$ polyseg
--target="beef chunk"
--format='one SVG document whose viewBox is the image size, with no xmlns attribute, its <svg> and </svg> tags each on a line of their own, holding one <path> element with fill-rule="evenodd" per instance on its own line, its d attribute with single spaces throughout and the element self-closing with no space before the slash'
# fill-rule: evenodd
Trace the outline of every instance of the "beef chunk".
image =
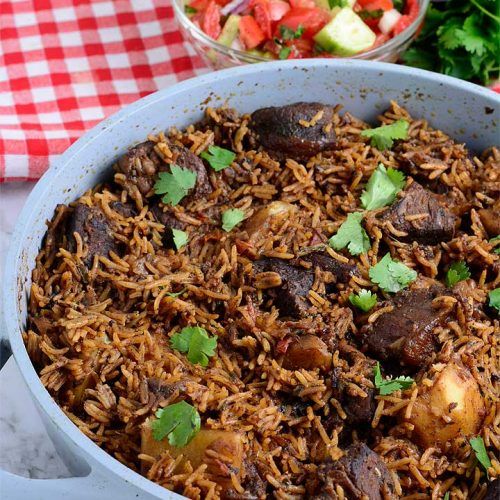
<svg viewBox="0 0 500 500">
<path fill-rule="evenodd" d="M 115 201 L 110 204 L 111 209 L 117 212 L 125 218 L 134 217 L 137 215 L 137 211 L 134 206 L 129 203 L 124 203 L 117 201 Z"/>
<path fill-rule="evenodd" d="M 374 323 L 362 329 L 364 336 L 364 342 L 369 351 L 378 359 L 384 361 L 389 360 L 403 365 L 410 368 L 418 369 L 424 366 L 436 347 L 436 339 L 433 333 L 433 328 L 439 325 L 445 318 L 444 314 L 433 307 L 432 300 L 440 294 L 441 289 L 437 287 L 422 289 L 401 291 L 396 294 L 393 300 L 394 309 L 390 312 L 382 314 Z"/>
<path fill-rule="evenodd" d="M 345 496 L 351 500 L 359 500 L 367 498 L 371 500 L 393 499 L 397 498 L 395 494 L 395 485 L 387 467 L 380 457 L 363 443 L 350 445 L 346 451 L 346 455 L 336 462 L 328 461 L 319 466 L 307 481 L 306 486 L 310 498 L 317 499 L 333 499 L 338 498 L 335 486 L 339 485 L 343 488 Z"/>
<path fill-rule="evenodd" d="M 327 345 L 315 335 L 301 335 L 293 339 L 286 351 L 283 363 L 284 367 L 292 370 L 301 369 L 318 369 L 328 370 L 332 363 L 332 355 L 328 350 Z"/>
<path fill-rule="evenodd" d="M 158 378 L 151 377 L 147 379 L 147 386 L 149 391 L 156 397 L 160 400 L 168 399 L 177 391 L 181 393 L 185 392 L 186 386 L 184 382 L 180 381 L 174 383 L 170 383 Z"/>
<path fill-rule="evenodd" d="M 250 125 L 263 147 L 274 152 L 278 158 L 286 157 L 303 160 L 315 155 L 324 150 L 333 148 L 336 139 L 333 127 L 326 128 L 332 121 L 334 112 L 332 107 L 319 103 L 307 103 L 301 102 L 280 107 L 271 107 L 259 109 L 253 113 Z M 322 111 L 322 116 L 309 126 L 300 123 L 300 121 L 309 122 Z"/>
<path fill-rule="evenodd" d="M 73 253 L 76 249 L 76 242 L 74 236 L 74 232 L 78 233 L 81 237 L 88 250 L 87 254 L 84 260 L 85 265 L 91 266 L 95 255 L 100 255 L 108 257 L 110 251 L 117 252 L 117 245 L 111 233 L 111 226 L 109 221 L 98 207 L 89 207 L 83 204 L 77 204 L 75 207 L 68 224 L 68 234 L 69 250 Z"/>
<path fill-rule="evenodd" d="M 156 221 L 166 226 L 162 235 L 162 242 L 165 248 L 171 248 L 174 246 L 172 229 L 185 230 L 187 224 L 183 222 L 178 220 L 173 214 L 168 211 L 164 211 L 158 204 L 153 204 L 150 209 Z"/>
<path fill-rule="evenodd" d="M 398 237 L 399 241 L 406 241 L 410 242 L 415 241 L 425 244 L 435 244 L 444 241 L 448 241 L 453 237 L 457 219 L 449 210 L 442 205 L 436 195 L 429 191 L 423 188 L 420 184 L 413 182 L 409 188 L 405 192 L 403 197 L 394 203 L 381 217 L 382 220 L 390 222 L 395 229 L 407 233 L 407 235 Z M 425 218 L 409 221 L 405 217 L 420 214 L 428 214 Z"/>
<path fill-rule="evenodd" d="M 353 275 L 357 274 L 357 268 L 353 265 L 343 263 L 333 258 L 325 252 L 321 251 L 313 251 L 300 256 L 300 260 L 312 263 L 313 269 L 317 267 L 323 271 L 327 271 L 333 274 L 336 278 L 337 282 L 347 283 Z"/>
<path fill-rule="evenodd" d="M 151 141 L 147 141 L 132 148 L 123 156 L 119 160 L 116 167 L 118 171 L 126 175 L 128 184 L 136 185 L 141 194 L 145 195 L 151 191 L 154 186 L 157 176 L 159 172 L 170 171 L 169 164 L 175 164 L 183 168 L 191 170 L 197 174 L 197 178 L 195 186 L 189 193 L 192 199 L 198 199 L 212 192 L 212 188 L 210 182 L 206 169 L 201 159 L 192 153 L 185 147 L 170 143 L 168 145 L 172 153 L 172 159 L 167 163 L 161 159 L 154 149 L 155 143 Z"/>
<path fill-rule="evenodd" d="M 487 487 L 486 494 L 483 500 L 498 500 L 500 497 L 500 480 L 497 478 L 490 482 L 489 482 Z"/>
<path fill-rule="evenodd" d="M 265 271 L 270 272 L 274 272 L 280 275 L 282 282 L 282 286 L 268 290 L 268 293 L 273 299 L 274 305 L 279 309 L 282 316 L 299 317 L 307 311 L 309 307 L 307 300 L 308 293 L 312 286 L 314 281 L 314 273 L 310 270 L 295 266 L 284 260 L 275 258 L 264 258 L 254 263 L 254 269 L 258 272 Z"/>
<path fill-rule="evenodd" d="M 480 209 L 478 212 L 480 219 L 486 231 L 490 237 L 494 237 L 500 234 L 500 200 L 497 200 L 493 206 L 484 209 Z"/>
</svg>

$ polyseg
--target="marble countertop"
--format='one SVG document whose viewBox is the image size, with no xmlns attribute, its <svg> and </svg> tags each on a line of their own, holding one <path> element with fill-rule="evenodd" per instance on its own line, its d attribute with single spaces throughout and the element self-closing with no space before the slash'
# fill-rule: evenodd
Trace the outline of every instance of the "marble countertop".
<svg viewBox="0 0 500 500">
<path fill-rule="evenodd" d="M 56 453 L 55 449 L 43 426 L 42 422 L 32 401 L 30 394 L 14 361 L 11 357 L 0 372 L 0 469 L 27 477 L 42 479 L 68 477 L 69 473 L 67 469 Z M 33 187 L 34 183 L 9 183 L 0 185 L 0 264 L 3 268 L 6 252 L 17 217 L 29 193 Z"/>
</svg>

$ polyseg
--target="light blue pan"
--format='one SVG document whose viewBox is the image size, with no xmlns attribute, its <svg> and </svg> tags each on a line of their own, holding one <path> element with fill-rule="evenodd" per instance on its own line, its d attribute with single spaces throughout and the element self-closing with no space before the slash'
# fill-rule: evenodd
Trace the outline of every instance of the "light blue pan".
<svg viewBox="0 0 500 500">
<path fill-rule="evenodd" d="M 390 100 L 396 100 L 416 117 L 426 118 L 431 124 L 466 144 L 474 152 L 499 143 L 498 123 L 500 112 L 500 98 L 491 91 L 449 77 L 395 65 L 349 60 L 317 60 L 272 62 L 235 68 L 202 76 L 163 90 L 138 101 L 101 123 L 79 140 L 60 157 L 43 177 L 31 193 L 17 223 L 5 265 L 5 275 L 2 283 L 4 324 L 2 331 L 58 451 L 75 477 L 61 480 L 30 480 L 2 472 L 2 498 L 87 500 L 111 498 L 127 499 L 180 498 L 132 471 L 111 457 L 80 432 L 62 412 L 42 385 L 29 359 L 21 338 L 25 322 L 32 267 L 46 229 L 45 221 L 51 218 L 57 204 L 70 202 L 110 174 L 110 166 L 130 145 L 143 140 L 147 134 L 173 126 L 183 127 L 201 118 L 205 107 L 226 104 L 246 112 L 268 105 L 281 105 L 298 101 L 320 101 L 333 104 L 339 103 L 356 116 L 371 121 L 389 105 Z"/>
</svg>

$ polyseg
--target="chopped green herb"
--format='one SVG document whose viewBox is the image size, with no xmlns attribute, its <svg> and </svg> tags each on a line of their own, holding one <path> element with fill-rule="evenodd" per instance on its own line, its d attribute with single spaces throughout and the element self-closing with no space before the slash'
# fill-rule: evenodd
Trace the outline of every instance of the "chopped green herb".
<svg viewBox="0 0 500 500">
<path fill-rule="evenodd" d="M 404 1 L 402 0 L 393 0 L 393 5 L 394 9 L 399 10 L 397 11 L 402 12 L 404 5 Z"/>
<path fill-rule="evenodd" d="M 188 241 L 188 234 L 184 231 L 173 228 L 172 229 L 173 239 L 176 249 L 178 250 L 182 247 L 186 245 Z"/>
<path fill-rule="evenodd" d="M 357 294 L 351 293 L 349 297 L 349 301 L 356 307 L 360 309 L 365 312 L 367 312 L 373 308 L 377 302 L 377 296 L 368 290 L 363 289 Z"/>
<path fill-rule="evenodd" d="M 205 329 L 200 327 L 185 327 L 178 333 L 172 336 L 170 341 L 173 348 L 183 353 L 187 353 L 187 357 L 190 362 L 194 364 L 199 364 L 204 367 L 208 365 L 209 357 L 214 356 L 217 343 L 217 336 L 209 337 Z"/>
<path fill-rule="evenodd" d="M 392 168 L 386 169 L 382 163 L 377 168 L 372 174 L 361 196 L 361 202 L 363 207 L 367 210 L 372 210 L 380 208 L 390 204 L 393 202 L 397 194 L 405 184 L 405 177 L 403 173 Z"/>
<path fill-rule="evenodd" d="M 488 295 L 489 299 L 489 304 L 490 306 L 495 308 L 500 311 L 500 288 L 497 288 L 491 291 L 490 291 Z"/>
<path fill-rule="evenodd" d="M 160 441 L 168 435 L 168 441 L 172 446 L 179 447 L 185 446 L 198 432 L 201 426 L 201 420 L 198 411 L 191 405 L 184 401 L 182 401 L 158 410 L 154 415 L 158 418 L 151 423 L 152 433 L 155 440 Z"/>
<path fill-rule="evenodd" d="M 378 10 L 363 10 L 359 12 L 358 13 L 359 17 L 364 20 L 374 19 L 378 19 L 382 17 L 384 13 L 385 12 L 381 9 L 376 9 Z"/>
<path fill-rule="evenodd" d="M 176 298 L 183 294 L 186 290 L 187 289 L 184 289 L 178 292 L 167 292 L 166 295 L 173 298 Z"/>
<path fill-rule="evenodd" d="M 361 136 L 371 138 L 371 145 L 382 151 L 391 148 L 395 139 L 407 139 L 408 135 L 409 123 L 405 120 L 400 119 L 390 125 L 386 125 L 375 128 L 361 131 Z"/>
<path fill-rule="evenodd" d="M 172 205 L 172 206 L 176 205 L 187 195 L 188 191 L 194 187 L 197 179 L 197 174 L 188 169 L 182 168 L 173 164 L 171 166 L 171 173 L 165 172 L 160 172 L 159 177 L 154 186 L 155 193 L 159 195 L 164 194 L 162 198 L 163 203 Z"/>
<path fill-rule="evenodd" d="M 484 468 L 486 473 L 491 466 L 491 462 L 486 450 L 484 442 L 482 436 L 477 436 L 477 437 L 470 439 L 470 444 L 475 453 L 476 457 L 479 462 Z"/>
<path fill-rule="evenodd" d="M 228 232 L 230 231 L 243 220 L 245 216 L 245 212 L 241 210 L 237 209 L 227 209 L 222 215 L 222 227 L 224 231 Z"/>
<path fill-rule="evenodd" d="M 413 385 L 414 381 L 411 377 L 400 376 L 394 379 L 386 379 L 382 378 L 380 367 L 380 363 L 378 361 L 374 369 L 374 383 L 376 388 L 379 389 L 379 395 L 388 395 L 398 390 L 403 389 L 407 389 Z"/>
<path fill-rule="evenodd" d="M 370 279 L 375 283 L 383 290 L 387 292 L 395 293 L 405 288 L 417 278 L 417 273 L 415 270 L 411 269 L 401 262 L 394 261 L 388 252 L 376 265 L 370 268 L 369 273 Z"/>
<path fill-rule="evenodd" d="M 304 32 L 304 27 L 300 24 L 295 31 L 292 29 L 286 26 L 282 25 L 280 25 L 279 29 L 281 36 L 282 40 L 288 40 L 297 39 L 301 37 Z"/>
<path fill-rule="evenodd" d="M 500 235 L 499 235 L 495 237 L 490 239 L 489 242 L 490 244 L 494 244 L 498 241 L 500 241 Z M 492 251 L 496 254 L 500 254 L 500 245 L 499 245 Z"/>
<path fill-rule="evenodd" d="M 279 56 L 278 54 L 279 59 L 283 60 L 288 58 L 291 52 L 291 48 L 289 47 L 282 47 L 279 52 Z"/>
<path fill-rule="evenodd" d="M 185 13 L 189 15 L 190 14 L 196 14 L 198 10 L 188 5 L 186 5 L 185 8 Z"/>
<path fill-rule="evenodd" d="M 213 145 L 208 146 L 208 151 L 201 152 L 201 157 L 205 159 L 213 169 L 217 172 L 231 165 L 235 158 L 236 154 L 229 150 Z"/>
<path fill-rule="evenodd" d="M 461 261 L 459 262 L 454 262 L 450 267 L 446 275 L 446 283 L 448 287 L 452 287 L 457 283 L 463 280 L 468 279 L 471 275 L 468 267 L 465 262 Z"/>
<path fill-rule="evenodd" d="M 328 0 L 328 2 L 330 9 L 333 9 L 335 7 L 341 7 L 339 8 L 349 7 L 349 1 L 347 0 Z"/>
<path fill-rule="evenodd" d="M 331 237 L 328 244 L 335 250 L 339 250 L 347 246 L 347 248 L 351 255 L 358 255 L 367 251 L 371 247 L 369 238 L 361 223 L 363 216 L 362 212 L 355 212 L 348 215 L 346 219 L 339 228 L 336 234 Z"/>
<path fill-rule="evenodd" d="M 451 492 L 447 491 L 444 496 L 444 499 L 442 500 L 449 500 L 450 494 L 450 493 Z"/>
</svg>

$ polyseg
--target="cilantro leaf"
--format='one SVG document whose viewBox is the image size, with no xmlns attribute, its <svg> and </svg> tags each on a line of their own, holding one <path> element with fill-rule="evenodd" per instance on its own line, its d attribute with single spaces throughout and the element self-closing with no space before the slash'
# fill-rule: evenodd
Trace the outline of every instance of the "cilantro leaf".
<svg viewBox="0 0 500 500">
<path fill-rule="evenodd" d="M 494 244 L 498 241 L 500 241 L 500 235 L 498 235 L 495 237 L 490 239 L 489 242 L 490 244 Z M 498 254 L 500 254 L 500 245 L 493 249 L 493 253 Z"/>
<path fill-rule="evenodd" d="M 493 289 L 495 290 L 490 291 L 488 295 L 489 299 L 489 304 L 490 306 L 496 308 L 499 312 L 500 310 L 500 288 Z"/>
<path fill-rule="evenodd" d="M 369 273 L 370 279 L 380 287 L 383 291 L 395 293 L 405 288 L 417 278 L 417 273 L 415 270 L 408 268 L 405 264 L 393 260 L 388 252 L 377 264 L 369 269 Z"/>
<path fill-rule="evenodd" d="M 459 262 L 454 262 L 450 267 L 446 275 L 446 283 L 448 287 L 452 287 L 457 283 L 463 280 L 468 279 L 471 275 L 468 267 L 465 262 L 461 261 Z"/>
<path fill-rule="evenodd" d="M 381 374 L 380 365 L 378 361 L 374 369 L 374 384 L 377 389 L 379 389 L 379 395 L 388 395 L 398 390 L 403 389 L 407 389 L 413 385 L 414 381 L 411 377 L 400 376 L 394 379 L 384 379 Z"/>
<path fill-rule="evenodd" d="M 397 194 L 405 184 L 405 177 L 403 173 L 392 168 L 386 169 L 382 163 L 377 168 L 372 174 L 361 196 L 361 202 L 363 207 L 367 210 L 374 210 L 388 205 L 393 202 Z"/>
<path fill-rule="evenodd" d="M 486 450 L 484 442 L 482 436 L 477 436 L 477 437 L 470 439 L 470 444 L 475 453 L 476 457 L 479 462 L 484 468 L 486 472 L 490 466 L 491 468 L 491 462 Z"/>
<path fill-rule="evenodd" d="M 330 238 L 329 244 L 333 249 L 338 250 L 347 247 L 352 256 L 367 252 L 371 246 L 369 238 L 361 223 L 363 216 L 361 212 L 349 213 L 347 218 L 338 229 L 337 233 Z"/>
<path fill-rule="evenodd" d="M 185 13 L 188 15 L 192 14 L 196 14 L 197 13 L 197 9 L 192 7 L 188 5 L 186 5 L 185 8 Z"/>
<path fill-rule="evenodd" d="M 370 138 L 371 145 L 382 151 L 391 148 L 395 139 L 407 139 L 408 135 L 409 123 L 405 120 L 401 119 L 389 125 L 386 125 L 375 128 L 361 131 L 361 136 Z"/>
<path fill-rule="evenodd" d="M 288 58 L 291 52 L 291 48 L 289 47 L 282 47 L 279 52 L 279 56 L 278 54 L 279 59 L 283 60 Z"/>
<path fill-rule="evenodd" d="M 281 36 L 282 40 L 288 40 L 297 39 L 301 37 L 304 32 L 304 27 L 300 24 L 295 31 L 292 29 L 284 25 L 280 25 L 279 29 Z"/>
<path fill-rule="evenodd" d="M 393 0 L 393 5 L 394 9 L 398 10 L 400 12 L 404 11 L 403 10 L 404 4 L 403 0 Z"/>
<path fill-rule="evenodd" d="M 450 494 L 450 493 L 451 492 L 447 491 L 444 496 L 443 500 L 449 500 Z"/>
<path fill-rule="evenodd" d="M 184 231 L 173 228 L 172 229 L 173 240 L 177 250 L 186 245 L 188 241 L 188 234 Z"/>
<path fill-rule="evenodd" d="M 362 310 L 362 311 L 367 312 L 373 308 L 377 302 L 377 296 L 368 290 L 363 289 L 357 294 L 351 293 L 349 297 L 349 301 L 355 306 Z"/>
<path fill-rule="evenodd" d="M 208 365 L 209 356 L 210 357 L 214 355 L 217 344 L 217 336 L 209 337 L 205 329 L 200 327 L 185 327 L 178 333 L 172 336 L 170 340 L 172 347 L 182 353 L 187 353 L 187 359 L 194 364 L 199 364 L 204 367 Z"/>
<path fill-rule="evenodd" d="M 374 19 L 378 19 L 382 17 L 384 13 L 385 12 L 381 9 L 378 9 L 374 10 L 362 10 L 358 13 L 359 17 L 364 20 Z"/>
<path fill-rule="evenodd" d="M 245 212 L 241 210 L 237 209 L 227 209 L 222 215 L 222 227 L 224 231 L 228 232 L 230 231 L 243 220 L 245 216 Z"/>
<path fill-rule="evenodd" d="M 231 165 L 235 158 L 236 154 L 229 150 L 213 145 L 208 146 L 208 151 L 201 152 L 201 157 L 205 159 L 213 169 L 217 172 Z"/>
<path fill-rule="evenodd" d="M 167 292 L 166 295 L 173 298 L 176 298 L 183 294 L 186 290 L 187 289 L 184 289 L 178 292 Z"/>
<path fill-rule="evenodd" d="M 335 7 L 341 7 L 339 8 L 349 7 L 349 1 L 347 0 L 328 0 L 328 4 L 331 10 L 332 9 Z"/>
<path fill-rule="evenodd" d="M 160 441 L 167 436 L 169 444 L 176 447 L 183 447 L 197 434 L 201 426 L 201 420 L 198 411 L 191 405 L 184 401 L 182 401 L 158 410 L 154 415 L 158 418 L 151 423 L 153 437 L 156 441 Z"/>
<path fill-rule="evenodd" d="M 160 172 L 157 180 L 154 186 L 155 193 L 159 195 L 164 194 L 162 198 L 163 203 L 172 205 L 172 206 L 176 205 L 187 195 L 188 191 L 194 187 L 197 179 L 197 174 L 188 169 L 185 169 L 174 164 L 171 164 L 171 173 L 165 172 Z"/>
</svg>

